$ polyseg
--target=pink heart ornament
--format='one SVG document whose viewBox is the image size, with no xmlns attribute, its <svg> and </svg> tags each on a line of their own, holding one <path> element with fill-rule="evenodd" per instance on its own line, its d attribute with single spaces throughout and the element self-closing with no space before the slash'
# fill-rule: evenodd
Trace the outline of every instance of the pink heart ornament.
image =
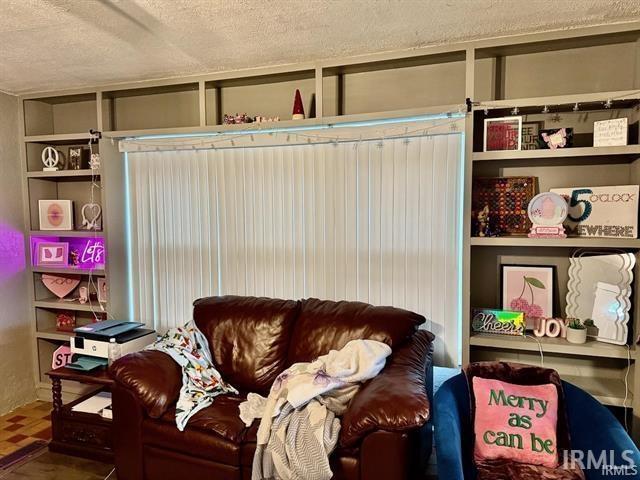
<svg viewBox="0 0 640 480">
<path fill-rule="evenodd" d="M 41 278 L 42 282 L 46 288 L 59 298 L 62 299 L 74 290 L 80 283 L 81 279 L 81 275 L 63 275 L 43 274 Z"/>
</svg>

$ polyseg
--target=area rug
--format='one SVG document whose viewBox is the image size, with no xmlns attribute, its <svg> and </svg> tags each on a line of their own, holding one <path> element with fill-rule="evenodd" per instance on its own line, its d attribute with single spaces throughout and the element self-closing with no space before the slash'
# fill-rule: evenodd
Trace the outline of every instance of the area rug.
<svg viewBox="0 0 640 480">
<path fill-rule="evenodd" d="M 7 455 L 0 458 L 0 478 L 2 478 L 2 473 L 7 471 L 14 467 L 32 459 L 46 451 L 47 451 L 48 442 L 43 440 L 37 440 Z"/>
</svg>

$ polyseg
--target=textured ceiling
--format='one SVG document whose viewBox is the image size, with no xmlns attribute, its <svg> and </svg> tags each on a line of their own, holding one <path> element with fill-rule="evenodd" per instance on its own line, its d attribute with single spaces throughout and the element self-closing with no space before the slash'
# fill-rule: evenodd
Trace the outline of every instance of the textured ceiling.
<svg viewBox="0 0 640 480">
<path fill-rule="evenodd" d="M 0 90 L 15 93 L 73 88 L 280 64 L 383 51 L 406 49 L 427 45 L 545 30 L 553 30 L 640 19 L 640 0 L 214 0 L 0 0 Z"/>
</svg>

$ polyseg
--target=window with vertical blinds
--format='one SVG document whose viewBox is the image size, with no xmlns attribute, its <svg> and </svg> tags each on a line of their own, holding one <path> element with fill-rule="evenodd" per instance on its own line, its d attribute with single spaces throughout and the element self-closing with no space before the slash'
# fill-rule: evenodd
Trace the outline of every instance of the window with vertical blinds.
<svg viewBox="0 0 640 480">
<path fill-rule="evenodd" d="M 400 138 L 286 145 L 127 153 L 130 207 L 130 260 L 134 316 L 162 331 L 191 319 L 192 300 L 203 296 L 233 294 L 299 299 L 309 297 L 340 300 L 357 300 L 379 305 L 392 305 L 418 312 L 429 320 L 425 326 L 437 336 L 435 356 L 439 364 L 458 364 L 460 293 L 462 134 L 409 136 Z"/>
</svg>

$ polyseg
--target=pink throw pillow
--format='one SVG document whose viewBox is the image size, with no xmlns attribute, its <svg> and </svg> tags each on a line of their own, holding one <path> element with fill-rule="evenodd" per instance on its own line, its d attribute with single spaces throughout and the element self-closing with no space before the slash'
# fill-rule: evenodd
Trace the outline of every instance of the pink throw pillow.
<svg viewBox="0 0 640 480">
<path fill-rule="evenodd" d="M 491 379 L 473 377 L 473 390 L 475 398 L 475 422 L 474 427 L 475 437 L 474 458 L 476 462 L 497 459 L 504 459 L 527 464 L 544 466 L 554 468 L 558 466 L 558 457 L 556 435 L 558 404 L 558 396 L 556 386 L 552 384 L 536 385 L 518 385 Z"/>
</svg>

